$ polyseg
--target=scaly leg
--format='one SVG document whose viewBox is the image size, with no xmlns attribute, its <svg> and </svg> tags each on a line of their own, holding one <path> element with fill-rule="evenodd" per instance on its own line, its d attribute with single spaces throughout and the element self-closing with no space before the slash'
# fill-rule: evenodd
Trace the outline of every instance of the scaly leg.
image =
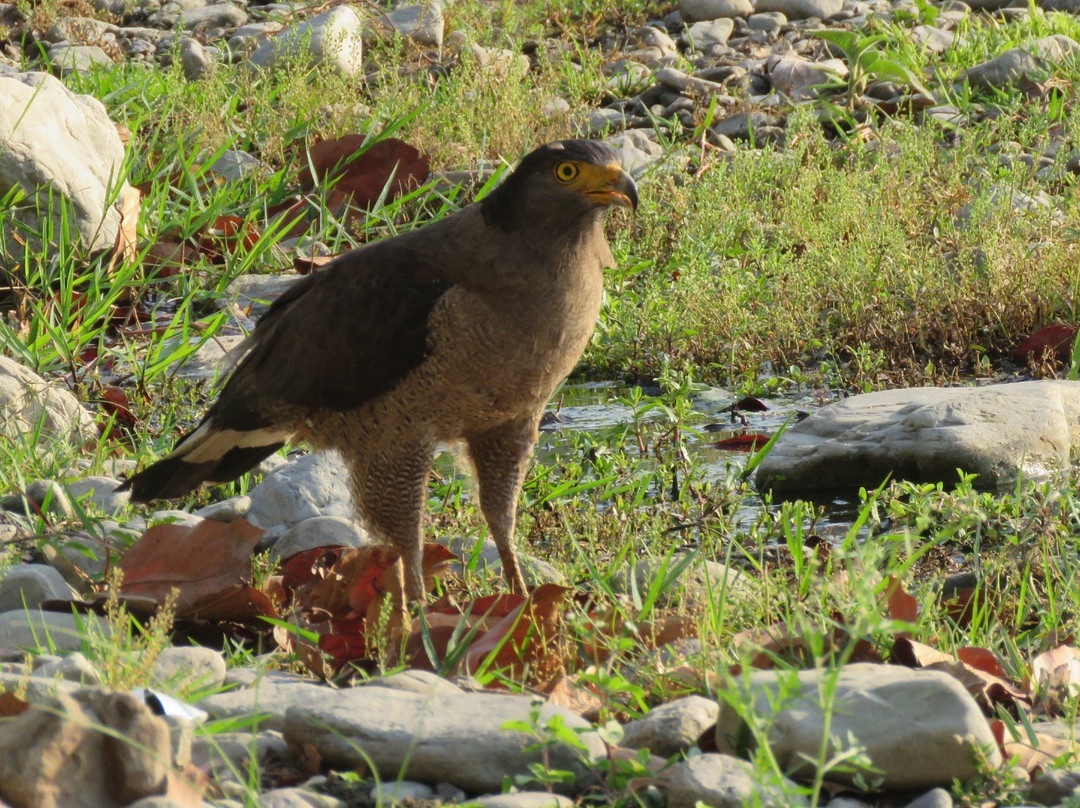
<svg viewBox="0 0 1080 808">
<path fill-rule="evenodd" d="M 467 435 L 466 440 L 477 477 L 481 508 L 501 557 L 504 574 L 512 592 L 526 594 L 527 590 L 517 557 L 514 541 L 517 505 L 525 473 L 536 441 L 539 413 L 524 419 L 503 424 L 496 429 Z"/>
</svg>

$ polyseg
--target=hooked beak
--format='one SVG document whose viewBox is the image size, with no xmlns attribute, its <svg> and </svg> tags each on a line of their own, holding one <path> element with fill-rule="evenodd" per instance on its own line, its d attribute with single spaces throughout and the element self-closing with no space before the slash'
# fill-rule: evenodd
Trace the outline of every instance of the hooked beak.
<svg viewBox="0 0 1080 808">
<path fill-rule="evenodd" d="M 611 165 L 599 169 L 602 174 L 602 180 L 593 184 L 594 189 L 587 192 L 587 196 L 599 204 L 606 206 L 614 205 L 632 209 L 636 211 L 639 199 L 636 184 L 629 174 L 617 165 Z"/>
</svg>

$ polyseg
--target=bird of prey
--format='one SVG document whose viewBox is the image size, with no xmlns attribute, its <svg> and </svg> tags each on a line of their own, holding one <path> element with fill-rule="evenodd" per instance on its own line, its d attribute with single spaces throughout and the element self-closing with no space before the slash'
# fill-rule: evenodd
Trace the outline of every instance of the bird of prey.
<svg viewBox="0 0 1080 808">
<path fill-rule="evenodd" d="M 123 482 L 135 502 L 183 496 L 204 482 L 222 483 L 240 476 L 286 443 L 305 439 L 314 449 L 337 449 L 349 468 L 357 512 L 373 536 L 399 550 L 405 595 L 411 600 L 423 598 L 422 527 L 430 468 L 437 444 L 464 441 L 476 475 L 481 508 L 499 552 L 510 590 L 524 594 L 526 587 L 514 546 L 517 502 L 546 402 L 577 362 L 593 332 L 601 306 L 603 270 L 614 262 L 601 225 L 611 206 L 637 208 L 637 189 L 609 145 L 585 140 L 568 140 L 547 144 L 526 155 L 504 182 L 482 200 L 430 225 L 346 252 L 319 272 L 299 280 L 268 309 L 246 342 L 244 354 L 199 425 L 178 442 L 171 453 Z"/>
</svg>

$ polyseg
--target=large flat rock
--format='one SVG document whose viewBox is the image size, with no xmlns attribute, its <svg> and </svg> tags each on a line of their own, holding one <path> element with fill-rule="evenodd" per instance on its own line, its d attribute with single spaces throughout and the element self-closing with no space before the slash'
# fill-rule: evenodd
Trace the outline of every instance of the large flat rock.
<svg viewBox="0 0 1080 808">
<path fill-rule="evenodd" d="M 889 476 L 919 482 L 956 482 L 958 469 L 978 475 L 976 485 L 985 488 L 1012 485 L 1020 477 L 1040 476 L 1067 466 L 1080 440 L 1080 382 L 1045 380 L 966 388 L 918 388 L 886 391 L 854 396 L 826 407 L 786 430 L 757 471 L 757 487 L 779 493 L 852 490 L 877 487 Z"/>
</svg>

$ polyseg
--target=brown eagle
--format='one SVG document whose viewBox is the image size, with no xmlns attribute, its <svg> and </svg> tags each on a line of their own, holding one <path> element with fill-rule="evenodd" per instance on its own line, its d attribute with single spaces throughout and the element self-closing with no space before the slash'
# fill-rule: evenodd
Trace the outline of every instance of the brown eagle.
<svg viewBox="0 0 1080 808">
<path fill-rule="evenodd" d="M 498 188 L 480 201 L 425 227 L 349 251 L 320 272 L 301 279 L 269 308 L 245 344 L 245 353 L 200 424 L 178 442 L 171 453 L 122 483 L 136 502 L 183 496 L 204 482 L 221 483 L 237 478 L 286 443 L 304 439 L 316 449 L 337 449 L 350 469 L 357 510 L 369 531 L 401 552 L 406 595 L 411 599 L 423 598 L 422 527 L 431 462 L 438 442 L 464 441 L 475 469 L 481 508 L 499 550 L 506 578 L 514 592 L 527 591 L 513 544 L 517 501 L 544 407 L 557 386 L 574 367 L 593 332 L 602 300 L 602 271 L 614 263 L 601 224 L 611 206 L 637 207 L 637 190 L 612 148 L 599 142 L 566 139 L 533 150 Z"/>
</svg>

